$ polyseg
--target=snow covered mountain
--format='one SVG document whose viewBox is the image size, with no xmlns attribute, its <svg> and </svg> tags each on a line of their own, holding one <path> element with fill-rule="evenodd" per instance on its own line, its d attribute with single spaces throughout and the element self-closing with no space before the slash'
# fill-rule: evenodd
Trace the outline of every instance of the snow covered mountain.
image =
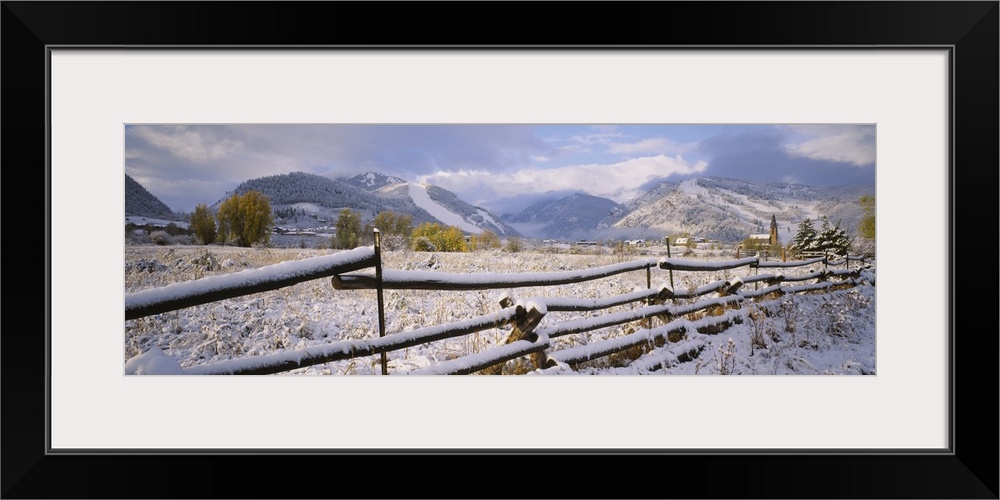
<svg viewBox="0 0 1000 500">
<path fill-rule="evenodd" d="M 863 194 L 875 195 L 875 186 L 818 187 L 795 184 L 767 183 L 711 177 L 707 177 L 676 182 L 664 182 L 640 197 L 627 204 L 627 213 L 620 217 L 604 220 L 611 230 L 625 233 L 663 236 L 674 235 L 685 232 L 691 235 L 728 242 L 739 242 L 752 234 L 767 233 L 772 215 L 777 219 L 779 239 L 785 244 L 794 237 L 798 224 L 807 218 L 814 220 L 826 215 L 833 224 L 839 222 L 849 235 L 854 235 L 862 214 L 858 199 Z"/>
<path fill-rule="evenodd" d="M 125 173 L 125 216 L 138 216 L 168 219 L 180 219 L 170 208 L 131 177 Z"/>
<path fill-rule="evenodd" d="M 595 230 L 601 227 L 601 222 L 607 219 L 619 217 L 625 212 L 625 207 L 609 199 L 580 193 L 554 200 L 544 201 L 533 204 L 517 214 L 508 216 L 505 220 L 524 234 L 540 238 L 579 239 L 588 239 L 592 237 Z"/>
<path fill-rule="evenodd" d="M 383 187 L 394 184 L 407 182 L 397 177 L 389 176 L 376 172 L 367 172 L 353 177 L 340 179 L 344 183 L 349 185 L 370 191 L 375 191 Z"/>
<path fill-rule="evenodd" d="M 483 208 L 471 205 L 465 202 L 452 192 L 439 187 L 427 184 L 405 183 L 393 183 L 377 190 L 376 194 L 391 198 L 405 199 L 409 200 L 441 222 L 446 225 L 455 226 L 467 233 L 478 234 L 488 230 L 500 236 L 516 236 L 520 233 Z"/>
<path fill-rule="evenodd" d="M 754 234 L 768 233 L 771 217 L 775 217 L 779 227 L 779 239 L 786 244 L 793 237 L 800 222 L 806 218 L 817 219 L 825 215 L 833 225 L 839 221 L 848 234 L 854 235 L 862 214 L 858 200 L 861 195 L 875 193 L 874 186 L 818 187 L 794 184 L 768 183 L 712 177 L 706 177 L 674 182 L 661 182 L 641 196 L 622 205 L 608 199 L 582 194 L 533 204 L 515 215 L 506 215 L 503 220 L 526 235 L 541 238 L 574 239 L 658 239 L 683 233 L 726 242 L 739 242 Z"/>
<path fill-rule="evenodd" d="M 332 225 L 344 207 L 360 212 L 363 219 L 369 220 L 382 210 L 413 216 L 413 226 L 429 221 L 459 227 L 463 232 L 474 234 L 489 230 L 499 235 L 565 239 L 658 239 L 683 233 L 724 242 L 739 242 L 754 234 L 767 233 L 772 215 L 777 219 L 780 240 L 785 244 L 794 237 L 798 224 L 807 218 L 815 220 L 826 215 L 833 224 L 839 223 L 852 237 L 862 217 L 859 196 L 875 194 L 875 186 L 822 187 L 706 177 L 674 182 L 661 182 L 641 196 L 622 205 L 608 199 L 580 193 L 559 199 L 535 203 L 515 215 L 505 215 L 503 219 L 480 207 L 466 203 L 454 193 L 437 186 L 407 182 L 378 173 L 368 173 L 348 179 L 353 184 L 317 175 L 298 172 L 248 180 L 238 186 L 236 193 L 254 189 L 267 194 L 276 213 L 293 214 L 293 225 L 283 220 L 282 225 L 313 227 L 318 223 Z"/>
<path fill-rule="evenodd" d="M 414 227 L 426 222 L 457 226 L 464 232 L 476 234 L 488 229 L 501 236 L 517 235 L 517 232 L 483 209 L 468 204 L 458 198 L 455 194 L 440 187 L 410 183 L 379 174 L 356 176 L 354 180 L 367 186 L 368 179 L 374 184 L 385 183 L 381 188 L 372 190 L 314 174 L 297 172 L 251 179 L 242 183 L 233 191 L 240 194 L 253 189 L 264 193 L 269 199 L 274 212 L 285 216 L 282 225 L 292 227 L 311 227 L 334 224 L 342 209 L 347 208 L 361 213 L 363 220 L 371 220 L 378 212 L 387 211 L 412 216 Z M 233 193 L 228 194 L 214 204 L 214 209 Z"/>
<path fill-rule="evenodd" d="M 211 207 L 217 209 L 220 203 L 233 194 L 254 190 L 261 192 L 268 197 L 273 211 L 280 216 L 287 213 L 293 214 L 282 218 L 291 220 L 281 221 L 282 225 L 294 227 L 311 227 L 324 224 L 332 225 L 344 208 L 358 211 L 364 219 L 370 220 L 380 211 L 389 211 L 412 216 L 414 225 L 426 222 L 436 222 L 435 218 L 408 199 L 385 197 L 358 187 L 352 186 L 340 181 L 318 175 L 300 172 L 293 173 L 262 177 L 244 181 L 232 192 L 228 193 Z"/>
</svg>

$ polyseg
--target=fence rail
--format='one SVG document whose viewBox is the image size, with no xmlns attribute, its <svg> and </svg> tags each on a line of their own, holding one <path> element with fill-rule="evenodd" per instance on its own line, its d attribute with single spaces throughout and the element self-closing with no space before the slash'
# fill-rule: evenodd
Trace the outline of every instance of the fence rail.
<svg viewBox="0 0 1000 500">
<path fill-rule="evenodd" d="M 280 263 L 255 269 L 224 275 L 206 277 L 196 280 L 168 285 L 158 288 L 126 294 L 125 299 L 125 320 L 134 319 L 184 308 L 281 288 L 304 282 L 371 267 L 376 263 L 375 247 L 364 247 L 331 255 Z"/>
<path fill-rule="evenodd" d="M 460 291 L 488 290 L 493 289 L 550 286 L 573 284 L 604 278 L 627 272 L 643 269 L 650 269 L 656 265 L 656 261 L 636 261 L 578 271 L 543 272 L 498 274 L 490 273 L 480 275 L 474 274 L 438 272 L 430 271 L 400 271 L 388 270 L 382 272 L 382 288 L 387 289 Z M 333 276 L 333 287 L 338 290 L 377 289 L 376 276 L 370 273 Z"/>
<path fill-rule="evenodd" d="M 282 263 L 227 275 L 209 277 L 125 295 L 125 320 L 275 289 L 307 281 L 330 277 L 335 290 L 377 289 L 379 293 L 379 338 L 345 341 L 183 368 L 178 365 L 164 372 L 199 375 L 254 375 L 273 374 L 325 363 L 381 354 L 385 374 L 387 353 L 494 328 L 511 327 L 505 344 L 402 374 L 499 374 L 507 361 L 529 356 L 537 374 L 547 373 L 643 346 L 658 346 L 683 340 L 684 333 L 716 334 L 744 320 L 743 303 L 788 294 L 835 290 L 862 285 L 861 268 L 850 269 L 850 262 L 865 260 L 849 256 L 833 262 L 827 256 L 791 262 L 761 262 L 757 256 L 717 263 L 677 259 L 640 260 L 576 271 L 466 274 L 423 271 L 382 270 L 379 237 L 374 245 L 331 255 Z M 647 289 L 600 299 L 584 299 L 572 297 L 535 297 L 516 302 L 508 294 L 499 298 L 499 311 L 454 322 L 385 335 L 381 295 L 382 289 L 462 291 L 538 287 L 575 284 L 645 269 Z M 822 263 L 825 269 L 790 276 L 777 272 L 720 280 L 685 290 L 676 290 L 669 286 L 651 287 L 651 269 L 674 271 L 707 272 L 743 268 L 790 268 L 810 266 Z M 631 333 L 581 346 L 552 350 L 552 339 L 631 323 L 640 323 Z M 637 303 L 634 309 L 541 325 L 548 312 L 592 312 Z M 683 346 L 666 351 L 671 360 L 695 356 L 705 346 L 701 341 L 685 342 Z M 638 361 L 651 367 L 670 362 L 664 358 Z M 375 266 L 375 273 L 350 273 Z M 848 269 L 827 269 L 832 265 L 846 265 Z M 697 312 L 706 315 L 698 319 L 687 318 Z M 157 350 L 143 355 L 163 355 Z M 715 292 L 716 297 L 700 298 Z M 654 328 L 654 319 L 663 323 Z M 754 290 L 743 289 L 753 283 Z M 791 284 L 810 280 L 814 283 Z"/>
</svg>

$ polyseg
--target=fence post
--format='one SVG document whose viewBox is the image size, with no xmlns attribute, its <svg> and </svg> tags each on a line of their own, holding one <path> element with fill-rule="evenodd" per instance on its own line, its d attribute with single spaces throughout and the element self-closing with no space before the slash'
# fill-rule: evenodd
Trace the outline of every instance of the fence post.
<svg viewBox="0 0 1000 500">
<path fill-rule="evenodd" d="M 378 228 L 374 228 L 374 238 L 375 260 L 378 317 L 379 337 L 385 337 L 385 319 L 383 293 L 382 268 L 380 232 Z M 382 375 L 388 375 L 387 360 L 387 355 L 384 350 L 381 354 L 381 367 Z"/>
<path fill-rule="evenodd" d="M 651 289 L 651 268 L 652 264 L 647 262 L 646 271 L 647 285 L 647 289 Z M 647 305 L 652 305 L 653 301 L 653 298 L 649 298 L 646 302 Z"/>
<path fill-rule="evenodd" d="M 669 273 L 670 286 L 672 290 L 674 289 L 673 274 L 673 270 L 671 269 L 670 268 Z M 668 259 L 671 258 L 669 236 L 664 239 L 666 240 L 667 248 Z"/>
</svg>

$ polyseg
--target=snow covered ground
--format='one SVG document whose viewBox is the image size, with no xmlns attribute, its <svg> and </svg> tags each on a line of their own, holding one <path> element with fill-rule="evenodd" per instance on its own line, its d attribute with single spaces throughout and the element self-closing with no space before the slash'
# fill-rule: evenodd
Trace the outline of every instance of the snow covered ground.
<svg viewBox="0 0 1000 500">
<path fill-rule="evenodd" d="M 532 371 L 529 362 L 509 362 L 504 373 L 557 374 L 595 374 L 764 375 L 875 374 L 876 368 L 875 295 L 873 270 L 864 272 L 865 283 L 850 289 L 814 294 L 790 294 L 771 300 L 746 299 L 742 308 L 725 312 L 739 321 L 720 334 L 702 334 L 690 329 L 685 337 L 656 348 L 627 366 L 617 355 L 582 363 L 575 372 L 564 366 Z M 151 369 L 163 374 L 219 362 L 322 346 L 335 342 L 366 341 L 378 338 L 376 294 L 373 290 L 335 290 L 329 279 L 319 279 L 278 289 L 124 322 L 123 362 L 129 374 Z M 499 313 L 501 297 L 544 304 L 546 298 L 603 299 L 648 289 L 644 269 L 578 284 L 479 291 L 388 290 L 384 292 L 387 335 Z M 125 246 L 126 294 L 204 277 L 227 274 L 288 261 L 332 254 L 335 250 L 305 249 L 250 249 L 214 246 Z M 644 258 L 599 252 L 593 254 L 476 252 L 472 253 L 434 253 L 402 251 L 383 253 L 385 270 L 463 273 L 511 273 L 580 271 Z M 389 373 L 428 373 L 429 368 L 451 360 L 496 349 L 504 344 L 511 328 L 502 327 L 414 346 L 388 354 Z M 634 322 L 550 339 L 550 353 L 570 348 L 579 350 L 609 342 L 624 342 L 648 332 Z M 375 355 L 295 369 L 286 374 L 380 374 L 380 357 Z M 694 290 L 712 282 L 754 275 L 749 267 L 717 271 L 673 271 L 674 291 Z M 593 312 L 549 311 L 540 323 L 540 331 L 566 321 L 635 310 L 646 305 L 640 302 Z M 652 269 L 652 288 L 670 284 L 667 270 Z M 679 306 L 716 297 L 715 293 L 696 298 L 671 301 Z M 739 292 L 749 295 L 764 282 L 746 283 Z M 719 261 L 733 258 L 705 252 L 699 259 Z M 779 269 L 788 276 L 807 273 L 807 269 Z M 652 328 L 664 327 L 656 318 Z M 688 360 L 687 352 L 701 352 Z"/>
<path fill-rule="evenodd" d="M 187 222 L 140 216 L 125 216 L 125 225 L 132 224 L 139 226 L 143 226 L 148 225 L 156 227 L 165 227 L 172 223 L 181 228 L 187 229 L 189 225 Z"/>
</svg>

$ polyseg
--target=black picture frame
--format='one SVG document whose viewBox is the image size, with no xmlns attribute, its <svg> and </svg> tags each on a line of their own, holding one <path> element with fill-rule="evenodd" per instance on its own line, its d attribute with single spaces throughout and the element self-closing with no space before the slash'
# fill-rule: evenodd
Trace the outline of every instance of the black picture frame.
<svg viewBox="0 0 1000 500">
<path fill-rule="evenodd" d="M 982 223 L 997 215 L 999 2 L 721 2 L 557 3 L 544 11 L 535 3 L 113 2 L 2 2 L 2 7 L 3 147 L 0 153 L 7 181 L 7 228 L 18 228 L 46 213 L 46 235 L 35 223 L 26 234 L 10 237 L 2 250 L 7 264 L 46 275 L 11 280 L 4 300 L 6 333 L 2 338 L 2 494 L 4 498 L 132 498 L 477 497 L 893 498 L 998 498 L 996 373 L 998 361 L 995 316 L 969 305 L 974 293 L 994 305 L 992 227 Z M 50 315 L 47 132 L 47 46 L 99 47 L 124 45 L 158 47 L 386 46 L 533 47 L 789 47 L 951 47 L 953 85 L 950 231 L 951 407 L 951 452 L 926 454 L 778 454 L 698 453 L 671 455 L 648 453 L 562 453 L 539 457 L 527 452 L 434 453 L 365 453 L 347 456 L 289 453 L 213 453 L 49 454 L 47 448 L 47 334 Z M 533 476 L 548 486 L 533 490 Z M 231 470 L 247 471 L 233 478 Z"/>
</svg>

